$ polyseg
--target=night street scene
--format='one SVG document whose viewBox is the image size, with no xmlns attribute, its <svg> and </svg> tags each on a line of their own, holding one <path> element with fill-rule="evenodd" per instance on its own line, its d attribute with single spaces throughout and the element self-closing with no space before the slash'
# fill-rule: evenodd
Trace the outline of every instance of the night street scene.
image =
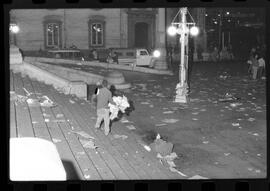
<svg viewBox="0 0 270 191">
<path fill-rule="evenodd" d="M 177 8 L 117 8 L 75 9 L 11 9 L 10 14 L 9 32 L 10 54 L 10 91 L 10 118 L 9 125 L 10 139 L 9 174 L 10 180 L 18 181 L 59 180 L 130 180 L 171 179 L 237 179 L 266 178 L 267 165 L 266 124 L 266 64 L 265 8 L 235 8 L 231 7 L 209 8 L 179 7 Z"/>
</svg>

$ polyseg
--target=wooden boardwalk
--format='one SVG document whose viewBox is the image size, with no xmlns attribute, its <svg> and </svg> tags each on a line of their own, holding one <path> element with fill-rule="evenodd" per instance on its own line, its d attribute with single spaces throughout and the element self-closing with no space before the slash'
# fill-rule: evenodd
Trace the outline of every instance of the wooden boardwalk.
<svg viewBox="0 0 270 191">
<path fill-rule="evenodd" d="M 50 98 L 56 105 L 55 107 L 42 107 L 39 105 L 34 105 L 28 104 L 25 100 L 21 102 L 10 100 L 10 137 L 39 137 L 54 142 L 57 148 L 66 171 L 69 180 L 118 180 L 159 179 L 180 179 L 185 178 L 174 172 L 171 172 L 167 166 L 163 166 L 156 157 L 154 153 L 146 151 L 139 142 L 140 138 L 137 135 L 120 123 L 113 123 L 111 133 L 106 137 L 102 131 L 94 129 L 95 119 L 95 109 L 87 101 L 79 99 L 70 95 L 65 95 L 57 91 L 51 86 L 10 71 L 10 91 L 14 92 L 18 95 L 27 96 L 27 98 L 37 99 L 44 95 Z M 86 141 L 93 140 L 97 148 L 86 148 L 83 144 L 82 140 Z M 127 139 L 117 138 L 113 137 L 116 135 L 126 135 Z M 95 139 L 89 138 L 90 136 Z"/>
</svg>

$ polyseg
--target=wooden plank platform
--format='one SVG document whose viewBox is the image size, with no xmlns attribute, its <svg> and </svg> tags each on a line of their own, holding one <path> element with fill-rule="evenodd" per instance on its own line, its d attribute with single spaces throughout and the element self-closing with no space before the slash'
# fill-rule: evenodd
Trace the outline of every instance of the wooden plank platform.
<svg viewBox="0 0 270 191">
<path fill-rule="evenodd" d="M 37 101 L 43 95 L 47 96 L 57 105 L 54 107 L 45 107 L 38 105 L 32 106 L 25 101 L 17 104 L 14 100 L 10 102 L 10 137 L 39 137 L 53 142 L 56 146 L 63 162 L 68 175 L 68 179 L 73 180 L 77 179 L 84 180 L 127 180 L 150 179 L 181 179 L 182 177 L 176 173 L 170 172 L 168 168 L 162 165 L 153 153 L 148 152 L 138 143 L 139 137 L 120 123 L 113 123 L 111 133 L 105 137 L 103 130 L 94 128 L 96 117 L 96 112 L 92 105 L 86 101 L 70 95 L 65 95 L 55 90 L 53 87 L 21 75 L 10 72 L 10 91 L 15 91 L 16 94 L 22 95 Z M 90 141 L 91 139 L 98 148 L 89 148 L 84 145 L 82 141 Z M 127 135 L 127 139 L 115 138 L 115 134 L 122 135 Z"/>
</svg>

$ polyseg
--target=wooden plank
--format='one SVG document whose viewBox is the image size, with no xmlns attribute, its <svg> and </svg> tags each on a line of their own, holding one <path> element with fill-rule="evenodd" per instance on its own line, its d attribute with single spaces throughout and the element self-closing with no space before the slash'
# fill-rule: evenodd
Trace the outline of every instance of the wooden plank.
<svg viewBox="0 0 270 191">
<path fill-rule="evenodd" d="M 15 113 L 15 109 L 14 102 L 10 102 L 10 138 L 18 137 L 17 136 L 17 129 Z"/>
<path fill-rule="evenodd" d="M 84 149 L 86 150 L 89 157 L 93 162 L 93 163 L 101 176 L 102 179 L 109 180 L 115 179 L 115 177 L 114 175 L 104 161 L 105 160 L 101 157 L 101 153 L 92 149 Z M 54 99 L 61 107 L 61 109 L 67 117 L 69 119 L 71 126 L 75 125 L 76 127 L 80 127 L 80 125 L 78 121 L 74 119 L 74 115 L 68 110 L 71 109 L 67 107 L 66 103 L 63 103 L 62 101 L 65 97 L 66 96 L 62 94 L 61 97 L 51 86 L 50 88 L 48 87 L 52 97 L 52 93 L 54 98 Z"/>
<path fill-rule="evenodd" d="M 13 83 L 14 79 L 13 81 L 14 76 L 13 78 L 13 73 L 10 69 L 10 91 L 14 91 L 14 81 Z"/>
<path fill-rule="evenodd" d="M 34 137 L 34 132 L 32 126 L 31 118 L 30 116 L 29 109 L 26 102 L 21 102 L 23 103 L 17 103 L 15 111 L 16 111 L 16 121 L 17 127 L 18 137 Z M 14 77 L 14 87 L 16 94 L 18 94 L 24 96 L 25 96 L 25 93 L 23 89 L 22 76 L 21 78 L 20 74 L 15 74 Z"/>
<path fill-rule="evenodd" d="M 125 165 L 125 168 L 123 165 L 124 170 L 128 165 L 130 165 L 129 170 L 130 173 L 133 169 L 136 175 L 133 175 L 132 179 L 138 179 L 140 178 L 145 179 L 149 179 L 149 175 L 141 165 L 139 161 L 136 160 L 130 153 L 129 149 L 124 149 L 123 145 L 127 143 L 125 142 L 117 141 L 113 143 L 109 138 L 111 136 L 105 136 L 103 132 L 99 131 L 95 133 L 104 144 L 104 148 L 108 148 L 109 152 L 113 150 L 112 157 L 113 155 L 116 160 L 128 161 L 128 164 Z M 87 124 L 91 127 L 88 129 L 94 131 L 94 127 L 95 121 L 93 121 L 89 115 L 93 115 L 94 112 L 92 112 L 86 111 L 82 109 L 85 105 L 85 107 L 90 106 L 86 104 L 80 106 L 81 110 L 77 110 L 80 114 L 80 116 L 82 116 L 87 120 Z M 126 163 L 120 163 L 121 166 Z"/>
<path fill-rule="evenodd" d="M 52 139 L 56 146 L 64 166 L 67 172 L 68 177 L 66 178 L 69 180 L 73 180 L 84 179 L 83 175 L 82 170 L 78 164 L 76 159 L 65 137 L 62 132 L 59 128 L 57 124 L 58 123 L 50 123 L 50 125 L 47 124 L 48 128 L 50 134 Z M 45 112 L 48 116 L 49 114 L 52 119 L 54 115 L 49 107 L 44 107 L 42 110 L 44 115 Z M 40 86 L 35 86 L 36 90 L 42 93 L 47 93 L 48 91 L 45 87 L 45 89 Z M 39 83 L 36 84 L 39 85 Z"/>
<path fill-rule="evenodd" d="M 130 148 L 128 149 L 127 147 L 126 150 L 136 151 L 132 154 L 134 155 L 134 154 L 141 159 L 140 161 L 144 160 L 144 163 L 150 164 L 152 168 L 157 170 L 155 178 L 162 178 L 162 179 L 166 178 L 170 179 L 171 178 L 179 178 L 178 174 L 173 173 L 159 163 L 158 159 L 153 155 L 145 150 L 141 145 L 138 145 L 138 142 L 132 137 L 136 137 L 136 135 L 134 133 L 127 131 L 123 125 L 120 125 L 119 123 L 117 128 L 112 128 L 112 132 L 114 132 L 120 134 L 124 134 L 131 138 L 127 144 Z M 94 112 L 92 108 L 89 106 L 82 105 L 82 108 L 84 108 L 85 113 L 92 113 Z M 120 128 L 119 125 L 121 126 Z M 138 151 L 137 153 L 135 152 Z"/>
<path fill-rule="evenodd" d="M 45 122 L 44 116 L 40 106 L 32 106 L 28 104 L 29 109 L 33 126 L 34 132 L 36 137 L 44 139 L 50 141 L 52 140 L 47 126 Z M 24 88 L 25 88 L 27 92 L 31 93 L 32 94 L 28 97 L 37 100 L 38 100 L 38 95 L 35 93 L 39 93 L 35 91 L 36 87 L 38 90 L 38 86 L 37 82 L 32 84 L 31 80 L 29 77 L 25 77 L 24 79 L 23 77 Z"/>
<path fill-rule="evenodd" d="M 144 169 L 147 168 L 144 164 L 143 161 L 139 161 L 135 159 L 133 155 L 131 155 L 130 148 L 126 148 L 119 151 L 122 153 L 122 156 L 128 156 L 128 159 L 134 167 L 134 169 L 138 169 L 138 171 L 136 172 L 140 173 L 141 177 L 142 177 L 145 179 L 149 179 L 149 177 L 153 177 L 153 174 L 149 174 L 147 170 Z M 93 112 L 89 113 L 84 111 L 80 108 L 84 105 L 78 106 L 77 104 L 73 104 L 73 107 L 76 108 L 76 113 L 79 114 L 80 118 L 82 116 L 84 116 L 84 120 L 83 119 L 79 121 L 83 121 L 88 120 L 91 113 L 93 114 Z M 103 141 L 110 138 L 106 136 L 102 133 L 100 132 L 96 132 L 101 136 L 100 140 L 102 140 L 102 142 L 101 144 L 105 142 Z M 83 126 L 90 126 L 89 129 L 89 130 L 93 130 L 94 121 L 89 121 Z M 104 148 L 108 147 L 108 151 L 111 147 L 111 144 L 107 144 L 109 145 L 105 145 Z M 121 142 L 120 141 L 119 145 L 122 145 L 123 148 L 126 143 L 125 142 Z M 129 155 L 124 155 L 127 153 L 129 153 Z"/>
<path fill-rule="evenodd" d="M 68 132 L 69 124 L 64 122 L 59 122 L 61 123 L 58 123 L 68 142 L 71 148 L 71 149 L 75 156 L 84 174 L 85 179 L 90 180 L 101 180 L 101 177 L 94 165 L 92 161 L 89 158 L 86 152 L 80 143 L 78 139 L 75 134 L 69 131 Z"/>
</svg>

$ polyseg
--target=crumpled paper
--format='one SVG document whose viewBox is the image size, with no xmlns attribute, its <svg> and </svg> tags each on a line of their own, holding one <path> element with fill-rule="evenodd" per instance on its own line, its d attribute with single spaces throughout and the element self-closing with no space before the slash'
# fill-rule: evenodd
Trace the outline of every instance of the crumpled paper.
<svg viewBox="0 0 270 191">
<path fill-rule="evenodd" d="M 115 134 L 112 136 L 116 139 L 121 138 L 124 140 L 129 137 L 125 135 L 121 135 Z"/>
<path fill-rule="evenodd" d="M 125 113 L 126 108 L 130 107 L 130 105 L 127 98 L 123 95 L 122 97 L 120 96 L 113 96 L 113 101 L 117 104 L 115 105 L 114 105 L 110 103 L 108 104 L 111 115 L 110 113 L 110 119 L 112 120 L 118 117 L 118 112 L 121 111 L 123 113 Z"/>
<path fill-rule="evenodd" d="M 98 148 L 97 147 L 94 143 L 92 139 L 84 140 L 86 139 L 79 139 L 79 140 L 84 148 L 94 149 Z"/>
</svg>

